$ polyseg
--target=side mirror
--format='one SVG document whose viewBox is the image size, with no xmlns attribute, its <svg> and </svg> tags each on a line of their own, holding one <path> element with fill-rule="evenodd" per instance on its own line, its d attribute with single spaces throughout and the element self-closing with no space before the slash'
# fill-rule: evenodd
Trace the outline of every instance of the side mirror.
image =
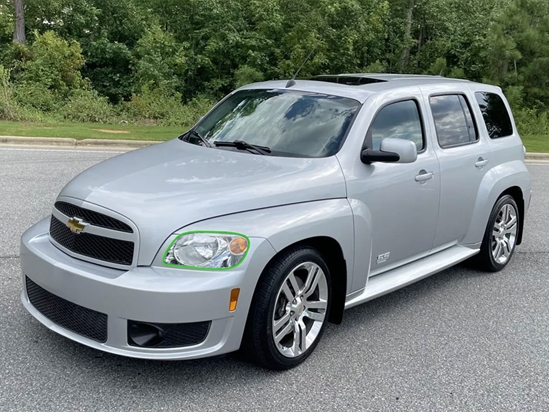
<svg viewBox="0 0 549 412">
<path fill-rule="evenodd" d="M 361 162 L 368 164 L 374 162 L 412 163 L 417 160 L 417 149 L 415 143 L 408 140 L 393 138 L 386 138 L 381 141 L 380 150 L 366 149 L 361 154 Z"/>
</svg>

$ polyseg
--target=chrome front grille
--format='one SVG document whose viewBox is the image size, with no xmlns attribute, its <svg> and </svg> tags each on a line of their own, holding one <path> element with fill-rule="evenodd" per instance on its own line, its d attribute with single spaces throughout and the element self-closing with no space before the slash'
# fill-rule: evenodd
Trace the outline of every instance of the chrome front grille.
<svg viewBox="0 0 549 412">
<path fill-rule="evenodd" d="M 112 216 L 93 210 L 58 200 L 55 204 L 50 223 L 50 238 L 53 244 L 71 256 L 88 261 L 106 266 L 123 269 L 130 267 L 134 262 L 137 236 L 133 228 L 128 224 Z M 81 229 L 70 228 L 71 221 L 76 221 L 81 225 Z"/>
<path fill-rule="evenodd" d="M 55 208 L 67 217 L 76 217 L 84 220 L 95 226 L 124 232 L 133 233 L 132 228 L 127 224 L 107 215 L 87 209 L 62 201 L 55 202 Z"/>
</svg>

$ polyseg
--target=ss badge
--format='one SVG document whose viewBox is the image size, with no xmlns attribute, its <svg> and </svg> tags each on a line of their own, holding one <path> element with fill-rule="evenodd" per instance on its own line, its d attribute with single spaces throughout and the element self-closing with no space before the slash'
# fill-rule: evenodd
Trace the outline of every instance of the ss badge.
<svg viewBox="0 0 549 412">
<path fill-rule="evenodd" d="M 387 261 L 390 255 L 390 252 L 386 252 L 386 253 L 381 254 L 377 256 L 377 264 L 379 264 L 383 263 Z"/>
</svg>

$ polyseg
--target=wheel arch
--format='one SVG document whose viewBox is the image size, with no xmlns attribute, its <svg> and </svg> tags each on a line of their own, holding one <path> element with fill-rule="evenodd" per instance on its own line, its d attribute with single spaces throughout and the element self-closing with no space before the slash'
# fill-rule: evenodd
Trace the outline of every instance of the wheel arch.
<svg viewBox="0 0 549 412">
<path fill-rule="evenodd" d="M 515 200 L 519 208 L 521 226 L 518 243 L 522 240 L 522 232 L 524 217 L 526 209 L 527 190 L 529 190 L 531 182 L 529 173 L 523 161 L 514 161 L 497 166 L 492 169 L 486 175 L 482 181 L 478 193 L 475 207 L 467 235 L 461 243 L 467 245 L 474 245 L 479 247 L 484 235 L 489 216 L 494 206 L 499 199 L 506 194 L 510 194 Z"/>
<path fill-rule="evenodd" d="M 337 240 L 329 236 L 316 236 L 300 240 L 287 246 L 278 252 L 267 264 L 264 271 L 268 269 L 277 256 L 291 249 L 295 249 L 305 247 L 310 247 L 316 249 L 323 257 L 328 267 L 331 277 L 332 297 L 331 308 L 329 316 L 329 322 L 337 324 L 341 323 L 344 311 L 347 286 L 347 267 L 342 248 Z"/>
</svg>

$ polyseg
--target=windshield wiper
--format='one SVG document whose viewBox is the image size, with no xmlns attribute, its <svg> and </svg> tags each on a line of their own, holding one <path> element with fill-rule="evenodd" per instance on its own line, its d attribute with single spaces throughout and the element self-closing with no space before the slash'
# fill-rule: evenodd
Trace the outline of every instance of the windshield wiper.
<svg viewBox="0 0 549 412">
<path fill-rule="evenodd" d="M 253 150 L 257 153 L 263 155 L 270 155 L 271 151 L 269 147 L 250 144 L 244 141 L 236 140 L 231 142 L 221 141 L 215 141 L 214 144 L 217 147 L 234 147 L 240 150 L 249 150 L 247 151 Z"/>
<path fill-rule="evenodd" d="M 196 130 L 192 129 L 187 132 L 187 133 L 183 135 L 185 140 L 188 141 L 188 138 L 191 137 L 197 138 L 207 147 L 213 147 L 211 143 L 207 140 L 199 133 Z"/>
</svg>

